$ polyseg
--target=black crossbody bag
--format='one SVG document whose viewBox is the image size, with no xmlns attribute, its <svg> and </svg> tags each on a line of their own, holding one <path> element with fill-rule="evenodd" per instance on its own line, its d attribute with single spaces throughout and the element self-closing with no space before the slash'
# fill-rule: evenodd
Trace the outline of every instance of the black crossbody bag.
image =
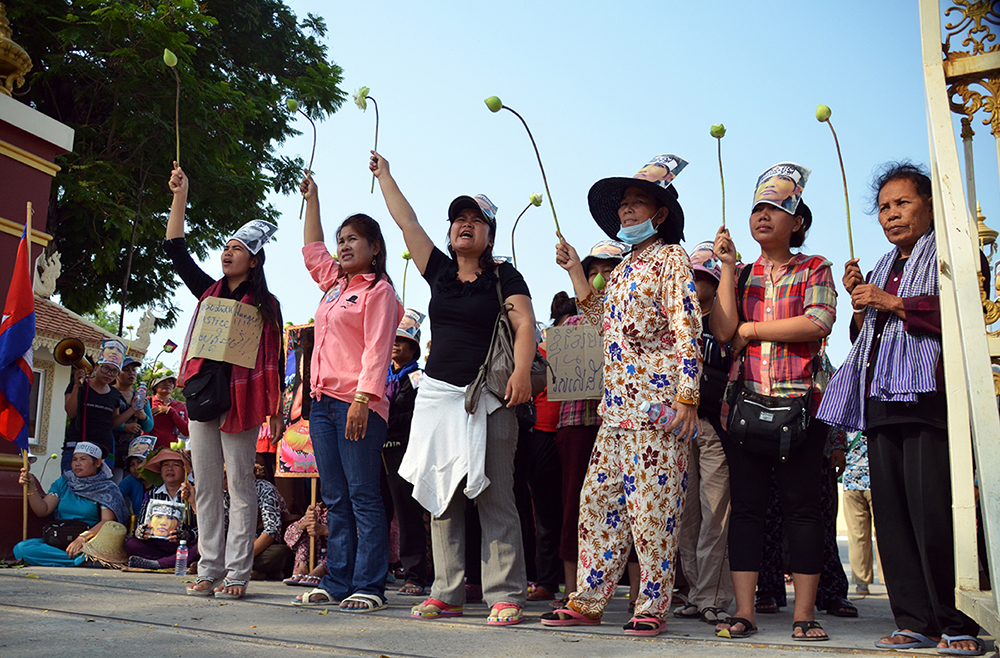
<svg viewBox="0 0 1000 658">
<path fill-rule="evenodd" d="M 790 454 L 804 442 L 809 427 L 812 387 L 803 395 L 791 397 L 781 397 L 767 396 L 753 391 L 747 387 L 744 379 L 745 351 L 741 358 L 739 378 L 731 384 L 729 400 L 730 406 L 727 430 L 729 437 L 747 451 L 778 458 L 781 462 L 786 462 Z M 739 277 L 737 304 L 740 322 L 746 322 L 741 301 L 752 267 L 747 265 Z"/>
</svg>

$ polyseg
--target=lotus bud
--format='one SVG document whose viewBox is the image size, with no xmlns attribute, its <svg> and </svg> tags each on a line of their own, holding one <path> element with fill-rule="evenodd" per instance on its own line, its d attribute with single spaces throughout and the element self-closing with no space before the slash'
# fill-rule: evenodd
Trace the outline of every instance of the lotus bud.
<svg viewBox="0 0 1000 658">
<path fill-rule="evenodd" d="M 720 139 L 726 135 L 726 129 L 724 125 L 720 123 L 712 125 L 710 131 L 711 136 Z"/>
<path fill-rule="evenodd" d="M 412 258 L 411 254 L 409 250 L 404 250 L 402 257 L 403 259 L 408 261 Z"/>
<path fill-rule="evenodd" d="M 819 122 L 824 122 L 828 121 L 832 113 L 831 109 L 827 105 L 819 104 L 816 111 L 816 117 Z"/>
<path fill-rule="evenodd" d="M 531 194 L 529 198 L 532 205 L 537 207 L 542 205 L 543 199 L 543 194 L 535 192 Z"/>
<path fill-rule="evenodd" d="M 50 459 L 57 459 L 58 457 L 59 456 L 55 453 L 53 453 L 50 457 Z"/>
<path fill-rule="evenodd" d="M 169 49 L 165 48 L 163 55 L 163 60 L 166 65 L 171 68 L 176 67 L 178 63 L 178 59 L 176 55 Z"/>
<path fill-rule="evenodd" d="M 299 105 L 296 99 L 292 98 L 288 98 L 286 101 L 286 105 L 289 111 L 293 113 L 299 111 Z"/>
<path fill-rule="evenodd" d="M 503 107 L 501 100 L 496 96 L 492 96 L 486 99 L 485 98 L 485 103 L 490 110 L 490 111 L 495 113 L 500 111 Z"/>
<path fill-rule="evenodd" d="M 606 285 L 605 279 L 602 273 L 598 273 L 593 282 L 593 287 L 599 291 L 604 289 Z"/>
</svg>

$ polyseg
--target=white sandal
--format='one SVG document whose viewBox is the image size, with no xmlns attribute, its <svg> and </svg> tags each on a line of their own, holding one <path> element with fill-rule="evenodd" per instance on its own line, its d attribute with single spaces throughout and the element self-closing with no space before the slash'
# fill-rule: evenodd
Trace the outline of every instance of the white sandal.
<svg viewBox="0 0 1000 658">
<path fill-rule="evenodd" d="M 301 595 L 301 598 L 294 598 L 291 605 L 300 606 L 327 606 L 338 605 L 340 602 L 334 599 L 327 591 L 317 587 Z M 322 598 L 314 600 L 313 595 L 322 595 Z"/>
<path fill-rule="evenodd" d="M 368 613 L 384 609 L 388 607 L 387 601 L 375 595 L 360 592 L 351 595 L 343 600 L 340 605 L 339 611 L 349 613 Z M 355 608 L 347 608 L 342 605 L 347 602 L 362 603 L 365 607 Z"/>
</svg>

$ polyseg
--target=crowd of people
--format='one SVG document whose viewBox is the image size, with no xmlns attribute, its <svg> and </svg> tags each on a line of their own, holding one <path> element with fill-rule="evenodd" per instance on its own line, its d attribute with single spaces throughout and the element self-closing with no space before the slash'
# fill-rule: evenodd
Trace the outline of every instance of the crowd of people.
<svg viewBox="0 0 1000 658">
<path fill-rule="evenodd" d="M 837 285 L 831 260 L 802 251 L 814 215 L 802 198 L 811 170 L 785 161 L 764 169 L 754 188 L 748 226 L 760 255 L 745 261 L 725 226 L 687 253 L 681 246 L 686 224 L 675 180 L 688 163 L 674 154 L 657 155 L 633 176 L 599 179 L 587 195 L 593 219 L 608 236 L 583 257 L 562 235 L 554 254 L 572 289 L 552 299 L 551 326 L 594 328 L 604 346 L 602 398 L 552 401 L 539 380 L 547 345 L 535 317 L 528 283 L 512 264 L 494 254 L 498 209 L 485 194 L 459 196 L 448 205 L 447 249 L 438 249 L 403 194 L 383 156 L 373 151 L 370 164 L 389 212 L 431 294 L 427 313 L 435 338 L 420 369 L 422 312 L 402 307 L 386 269 L 386 243 L 377 220 L 351 213 L 335 230 L 336 255 L 325 244 L 317 184 L 307 172 L 300 189 L 305 201 L 303 262 L 321 292 L 309 369 L 309 429 L 323 498 L 294 520 L 275 486 L 254 473 L 257 435 L 283 436 L 280 302 L 267 289 L 264 246 L 278 227 L 253 219 L 225 242 L 221 278 L 215 281 L 194 262 L 183 241 L 188 179 L 175 162 L 165 251 L 200 306 L 209 298 L 236 300 L 258 309 L 262 330 L 253 368 L 189 355 L 190 328 L 179 375 L 155 375 L 148 402 L 133 390 L 138 366 L 120 341 L 105 341 L 92 376 L 77 371 L 66 393 L 67 430 L 62 473 L 45 496 L 26 470 L 32 512 L 55 517 L 44 538 L 19 543 L 15 554 L 30 564 L 78 566 L 90 555 L 109 563 L 113 557 L 88 547 L 114 523 L 132 526 L 124 547 L 129 568 L 170 569 L 182 540 L 198 573 L 187 595 L 244 597 L 252 574 L 307 588 L 292 603 L 366 614 L 387 607 L 386 584 L 398 567 L 400 595 L 424 597 L 410 612 L 419 621 L 462 616 L 467 601 L 486 600 L 489 626 L 518 625 L 527 600 L 553 600 L 540 623 L 554 627 L 598 625 L 626 573 L 631 589 L 626 635 L 662 634 L 670 616 L 702 619 L 722 638 L 737 640 L 757 633 L 757 616 L 785 606 L 785 574 L 794 587 L 792 639 L 828 640 L 815 611 L 857 617 L 836 547 L 837 481 L 843 479 L 852 579 L 861 596 L 873 581 L 871 525 L 881 540 L 879 568 L 898 628 L 875 642 L 884 649 L 936 648 L 940 654 L 982 655 L 978 624 L 956 608 L 948 453 L 938 280 L 930 178 L 912 163 L 888 163 L 872 183 L 873 207 L 890 248 L 866 276 L 857 258 L 846 262 L 840 281 L 850 296 L 852 350 L 835 372 L 824 351 L 836 321 Z M 310 568 L 309 538 L 320 540 L 320 564 Z M 128 472 L 119 489 L 109 477 L 115 463 Z M 187 405 L 168 399 L 175 384 L 182 386 Z M 174 439 L 189 435 L 190 456 Z"/>
</svg>

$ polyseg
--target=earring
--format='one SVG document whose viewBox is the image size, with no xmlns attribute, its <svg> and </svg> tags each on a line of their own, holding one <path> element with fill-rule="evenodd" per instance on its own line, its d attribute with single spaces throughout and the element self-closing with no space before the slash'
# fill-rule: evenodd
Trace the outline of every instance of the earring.
<svg viewBox="0 0 1000 658">
<path fill-rule="evenodd" d="M 372 263 L 371 263 L 373 267 L 376 267 L 377 265 L 376 260 L 377 259 L 373 258 Z"/>
</svg>

